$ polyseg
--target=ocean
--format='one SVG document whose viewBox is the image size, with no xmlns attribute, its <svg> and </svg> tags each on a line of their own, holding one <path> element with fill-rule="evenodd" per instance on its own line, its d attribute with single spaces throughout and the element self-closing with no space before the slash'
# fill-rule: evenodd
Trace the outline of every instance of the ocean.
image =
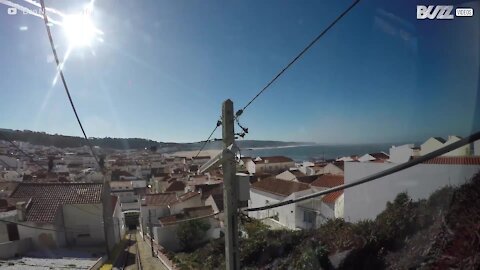
<svg viewBox="0 0 480 270">
<path fill-rule="evenodd" d="M 254 148 L 247 148 L 241 149 L 241 155 L 244 156 L 254 157 L 261 156 L 287 156 L 298 162 L 305 161 L 309 161 L 325 159 L 335 159 L 344 156 L 357 155 L 361 156 L 367 153 L 382 152 L 382 151 L 388 154 L 389 149 L 393 144 L 365 144 L 363 145 L 312 145 L 296 146 L 276 147 Z"/>
</svg>

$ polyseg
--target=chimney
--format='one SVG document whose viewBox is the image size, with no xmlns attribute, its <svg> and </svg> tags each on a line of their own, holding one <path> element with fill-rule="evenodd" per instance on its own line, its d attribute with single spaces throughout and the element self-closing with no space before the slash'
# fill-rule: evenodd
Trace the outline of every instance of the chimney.
<svg viewBox="0 0 480 270">
<path fill-rule="evenodd" d="M 16 203 L 17 215 L 17 219 L 19 222 L 23 222 L 26 221 L 26 207 L 27 203 L 22 201 L 23 202 L 18 202 Z"/>
</svg>

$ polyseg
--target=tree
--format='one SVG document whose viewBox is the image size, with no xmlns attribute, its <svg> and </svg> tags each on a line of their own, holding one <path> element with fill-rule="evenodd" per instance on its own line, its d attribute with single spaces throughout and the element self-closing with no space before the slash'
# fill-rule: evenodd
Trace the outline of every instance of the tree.
<svg viewBox="0 0 480 270">
<path fill-rule="evenodd" d="M 181 248 L 186 251 L 192 251 L 200 244 L 204 241 L 207 232 L 210 228 L 210 224 L 202 220 L 191 220 L 186 222 L 180 223 L 177 230 L 177 237 L 179 240 Z"/>
</svg>

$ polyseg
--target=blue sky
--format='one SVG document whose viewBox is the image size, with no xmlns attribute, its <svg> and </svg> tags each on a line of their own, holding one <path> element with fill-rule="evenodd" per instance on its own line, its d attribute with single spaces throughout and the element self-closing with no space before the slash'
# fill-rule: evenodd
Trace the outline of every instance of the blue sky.
<svg viewBox="0 0 480 270">
<path fill-rule="evenodd" d="M 352 2 L 348 1 L 272 1 L 214 1 L 210 0 L 150 1 L 103 0 L 96 3 L 93 18 L 97 27 L 103 31 L 104 42 L 73 51 L 65 66 L 64 73 L 88 136 L 140 137 L 163 141 L 189 142 L 205 139 L 218 119 L 222 101 L 231 98 L 236 108 L 244 105 L 252 97 L 319 32 Z M 251 130 L 248 139 L 307 141 L 326 143 L 364 143 L 406 141 L 420 141 L 430 136 L 466 135 L 479 127 L 479 16 L 443 21 L 416 21 L 416 5 L 434 3 L 439 1 L 367 1 L 363 0 L 248 109 L 240 121 Z M 2 61 L 0 87 L 0 128 L 26 129 L 81 136 L 61 83 L 51 86 L 57 68 L 51 60 L 51 50 L 42 20 L 26 14 L 8 15 L 5 5 L 0 5 L 0 48 Z M 77 12 L 84 1 L 49 0 L 46 5 L 68 13 Z M 65 54 L 68 43 L 61 27 L 53 26 L 53 35 L 61 58 Z M 480 11 L 479 1 L 461 3 Z"/>
</svg>

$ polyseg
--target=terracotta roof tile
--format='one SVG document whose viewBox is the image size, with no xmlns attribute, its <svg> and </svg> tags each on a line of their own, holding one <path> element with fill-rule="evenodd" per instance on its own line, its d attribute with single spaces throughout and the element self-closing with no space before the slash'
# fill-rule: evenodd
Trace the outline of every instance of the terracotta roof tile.
<svg viewBox="0 0 480 270">
<path fill-rule="evenodd" d="M 254 183 L 252 184 L 252 188 L 266 192 L 282 196 L 288 196 L 292 193 L 309 189 L 309 185 L 302 183 L 277 179 L 273 177 L 270 177 Z"/>
<path fill-rule="evenodd" d="M 167 225 L 175 222 L 192 218 L 207 216 L 214 213 L 213 208 L 209 205 L 207 206 L 203 206 L 187 208 L 184 208 L 182 213 L 168 216 L 159 218 L 159 222 L 164 225 Z"/>
<path fill-rule="evenodd" d="M 450 156 L 452 157 L 447 156 L 443 156 L 441 157 L 437 157 L 427 161 L 423 162 L 425 164 L 435 164 L 454 165 L 480 165 L 480 156 Z"/>
<path fill-rule="evenodd" d="M 192 191 L 188 192 L 178 197 L 178 200 L 183 202 L 184 201 L 188 200 L 196 196 L 200 195 L 200 193 L 196 192 L 190 192 Z"/>
<path fill-rule="evenodd" d="M 97 204 L 101 203 L 101 197 L 103 184 L 83 183 L 20 183 L 15 191 L 11 194 L 11 198 L 19 199 L 23 198 L 27 203 L 30 199 L 30 203 L 27 205 L 26 220 L 29 221 L 41 223 L 53 223 L 59 210 L 62 205 L 71 204 Z"/>
<path fill-rule="evenodd" d="M 184 183 L 180 181 L 172 181 L 172 183 L 167 187 L 165 191 L 168 192 L 183 191 L 185 188 L 185 183 Z"/>
<path fill-rule="evenodd" d="M 308 176 L 297 176 L 296 178 L 298 181 L 299 182 L 307 184 L 309 184 L 316 180 L 318 177 L 318 175 L 312 175 Z"/>
<path fill-rule="evenodd" d="M 326 174 L 318 177 L 318 178 L 310 184 L 313 186 L 318 187 L 322 187 L 329 188 L 337 186 L 344 184 L 344 176 L 334 175 L 330 175 Z"/>
<path fill-rule="evenodd" d="M 382 152 L 379 152 L 375 153 L 370 153 L 369 155 L 373 157 L 378 160 L 378 159 L 382 160 L 386 160 L 389 159 L 389 156 L 386 154 Z"/>
<path fill-rule="evenodd" d="M 158 193 L 156 194 L 146 194 L 145 197 L 145 204 L 149 206 L 166 206 L 177 201 L 177 197 L 175 193 Z"/>
<path fill-rule="evenodd" d="M 322 201 L 326 203 L 333 203 L 343 194 L 343 190 L 339 190 L 341 191 L 336 191 L 332 193 L 330 193 L 326 195 L 322 198 Z"/>
</svg>

